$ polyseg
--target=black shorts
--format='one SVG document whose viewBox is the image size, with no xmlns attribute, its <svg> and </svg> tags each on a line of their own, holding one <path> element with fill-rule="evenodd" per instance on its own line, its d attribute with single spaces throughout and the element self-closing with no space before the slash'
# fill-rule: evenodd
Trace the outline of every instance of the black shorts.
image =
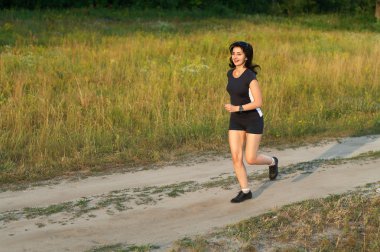
<svg viewBox="0 0 380 252">
<path fill-rule="evenodd" d="M 240 130 L 248 132 L 246 133 L 258 134 L 262 134 L 263 132 L 264 124 L 264 120 L 262 116 L 260 116 L 257 110 L 251 110 L 247 111 L 243 111 L 242 113 L 236 112 L 231 113 L 230 119 L 229 130 Z"/>
</svg>

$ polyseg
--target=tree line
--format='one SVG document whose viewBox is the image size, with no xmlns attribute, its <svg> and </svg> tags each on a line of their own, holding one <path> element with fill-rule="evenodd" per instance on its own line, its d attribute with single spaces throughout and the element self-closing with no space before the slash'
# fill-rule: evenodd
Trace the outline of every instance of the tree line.
<svg viewBox="0 0 380 252">
<path fill-rule="evenodd" d="M 248 0 L 236 0 L 232 1 L 226 0 L 0 0 L 0 9 L 51 9 L 84 8 L 92 7 L 93 8 L 125 8 L 148 9 L 177 10 L 191 10 L 195 9 L 202 10 L 211 10 L 222 11 L 230 10 L 243 13 L 252 13 L 273 14 L 277 15 L 281 14 L 288 15 L 298 14 L 317 13 L 374 13 L 376 6 L 376 0 Z"/>
</svg>

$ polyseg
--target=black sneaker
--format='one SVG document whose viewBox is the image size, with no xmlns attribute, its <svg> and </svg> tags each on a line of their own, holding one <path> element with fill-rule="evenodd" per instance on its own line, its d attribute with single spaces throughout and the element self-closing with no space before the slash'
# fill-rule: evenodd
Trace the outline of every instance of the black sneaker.
<svg viewBox="0 0 380 252">
<path fill-rule="evenodd" d="M 278 174 L 278 159 L 277 157 L 273 157 L 274 161 L 275 159 L 275 164 L 270 166 L 269 167 L 269 179 L 271 180 L 275 180 Z"/>
<path fill-rule="evenodd" d="M 251 199 L 252 197 L 252 192 L 250 191 L 247 193 L 242 192 L 244 191 L 240 191 L 236 197 L 232 199 L 231 198 L 231 203 L 239 203 L 248 199 Z"/>
</svg>

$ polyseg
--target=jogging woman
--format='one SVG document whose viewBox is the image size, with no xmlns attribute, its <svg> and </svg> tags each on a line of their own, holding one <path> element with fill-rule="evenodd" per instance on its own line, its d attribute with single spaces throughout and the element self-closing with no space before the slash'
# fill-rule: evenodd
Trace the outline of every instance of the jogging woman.
<svg viewBox="0 0 380 252">
<path fill-rule="evenodd" d="M 248 185 L 248 181 L 246 169 L 243 162 L 243 149 L 245 143 L 245 158 L 247 163 L 251 165 L 269 165 L 269 179 L 274 180 L 278 174 L 278 158 L 257 153 L 263 132 L 264 124 L 263 112 L 260 107 L 262 106 L 262 97 L 258 82 L 256 77 L 258 65 L 252 65 L 253 55 L 253 49 L 250 44 L 242 41 L 231 43 L 229 49 L 231 56 L 229 65 L 231 68 L 227 73 L 228 81 L 227 90 L 230 95 L 230 104 L 225 104 L 225 109 L 230 112 L 229 135 L 229 142 L 235 174 L 240 184 L 241 190 L 236 197 L 231 200 L 232 203 L 238 203 L 252 198 L 252 193 Z"/>
</svg>

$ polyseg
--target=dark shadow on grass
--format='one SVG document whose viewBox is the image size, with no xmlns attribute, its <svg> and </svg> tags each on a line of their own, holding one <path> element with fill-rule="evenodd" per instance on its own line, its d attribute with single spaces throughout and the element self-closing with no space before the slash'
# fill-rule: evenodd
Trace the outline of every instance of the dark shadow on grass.
<svg viewBox="0 0 380 252">
<path fill-rule="evenodd" d="M 283 24 L 286 26 L 290 27 L 292 26 L 297 27 L 307 28 L 315 30 L 328 31 L 339 31 L 362 32 L 380 32 L 380 23 L 376 21 L 374 17 L 367 15 L 349 15 L 335 14 L 319 15 L 314 14 L 310 15 L 301 15 L 293 17 L 275 17 L 278 21 L 279 25 Z"/>
<path fill-rule="evenodd" d="M 149 9 L 145 10 L 123 9 L 101 9 L 40 10 L 0 10 L 0 26 L 6 23 L 8 28 L 0 31 L 0 49 L 4 46 L 15 46 L 17 40 L 22 39 L 23 43 L 42 46 L 55 46 L 53 41 L 60 37 L 75 37 L 81 34 L 80 39 L 91 42 L 94 35 L 100 38 L 111 36 L 122 37 L 129 36 L 136 32 L 144 32 L 162 36 L 166 36 L 174 34 L 187 34 L 192 32 L 216 30 L 227 30 L 231 28 L 235 20 L 247 21 L 256 25 L 272 25 L 286 29 L 297 27 L 326 31 L 337 30 L 357 32 L 380 32 L 380 23 L 376 21 L 374 17 L 367 15 L 343 15 L 333 14 L 319 15 L 315 14 L 292 16 L 282 16 L 259 14 L 242 14 L 227 9 L 193 10 L 165 10 Z"/>
</svg>

